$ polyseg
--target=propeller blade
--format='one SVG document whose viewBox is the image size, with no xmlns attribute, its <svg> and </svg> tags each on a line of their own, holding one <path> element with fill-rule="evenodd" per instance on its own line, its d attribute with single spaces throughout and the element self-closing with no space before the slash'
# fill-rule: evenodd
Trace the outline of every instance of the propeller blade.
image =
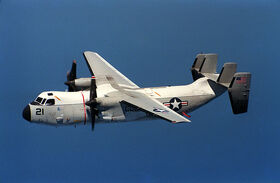
<svg viewBox="0 0 280 183">
<path fill-rule="evenodd" d="M 67 81 L 70 81 L 70 71 L 67 71 Z"/>
<path fill-rule="evenodd" d="M 96 83 L 95 79 L 91 79 L 90 95 L 90 100 L 85 104 L 89 106 L 90 106 L 91 112 L 91 119 L 92 117 L 91 123 L 92 131 L 94 130 L 95 122 L 95 118 L 98 114 L 98 110 L 96 109 L 97 105 L 96 101 L 97 95 L 96 90 L 97 86 L 96 88 Z"/>
<path fill-rule="evenodd" d="M 90 100 L 95 100 L 93 99 L 97 98 L 96 87 L 97 89 L 96 84 L 96 80 L 95 79 L 91 79 L 91 83 L 90 94 Z"/>
<path fill-rule="evenodd" d="M 75 60 L 74 60 L 72 64 L 71 71 L 69 72 L 68 70 L 67 75 L 67 82 L 64 83 L 67 85 L 68 85 L 68 90 L 69 92 L 76 91 L 76 89 L 73 83 L 73 82 L 76 78 L 76 70 L 77 66 L 76 66 L 77 64 Z"/>
<path fill-rule="evenodd" d="M 91 108 L 91 119 L 92 117 L 91 123 L 91 127 L 92 131 L 94 131 L 95 123 L 96 110 L 92 107 Z"/>
<path fill-rule="evenodd" d="M 76 66 L 77 64 L 75 59 L 72 64 L 72 66 L 71 70 L 69 74 L 69 80 L 71 81 L 76 79 Z"/>
</svg>

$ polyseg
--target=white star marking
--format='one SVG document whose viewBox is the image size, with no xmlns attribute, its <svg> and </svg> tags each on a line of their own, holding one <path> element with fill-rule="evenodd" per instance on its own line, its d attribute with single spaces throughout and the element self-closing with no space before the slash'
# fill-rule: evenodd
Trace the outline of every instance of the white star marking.
<svg viewBox="0 0 280 183">
<path fill-rule="evenodd" d="M 179 110 L 179 106 L 180 102 L 177 102 L 177 100 L 175 98 L 173 103 L 171 103 L 173 107 L 173 109 L 178 108 Z"/>
</svg>

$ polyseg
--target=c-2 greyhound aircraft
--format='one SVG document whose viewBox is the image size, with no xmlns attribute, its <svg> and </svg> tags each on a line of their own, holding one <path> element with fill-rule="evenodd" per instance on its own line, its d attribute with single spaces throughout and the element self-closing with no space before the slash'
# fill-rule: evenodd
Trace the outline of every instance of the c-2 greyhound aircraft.
<svg viewBox="0 0 280 183">
<path fill-rule="evenodd" d="M 217 54 L 198 54 L 196 57 L 191 69 L 194 82 L 188 85 L 145 88 L 140 88 L 122 74 L 95 52 L 85 51 L 84 56 L 92 76 L 88 78 L 76 78 L 76 62 L 74 61 L 72 65 L 71 71 L 67 73 L 67 79 L 68 91 L 50 91 L 42 92 L 34 101 L 27 105 L 23 111 L 23 118 L 31 122 L 36 122 L 55 125 L 85 124 L 90 121 L 93 130 L 96 122 L 114 122 L 144 120 L 160 118 L 173 123 L 186 122 L 190 122 L 188 113 L 207 103 L 213 99 L 228 91 L 232 109 L 234 114 L 247 112 L 250 86 L 251 74 L 247 72 L 236 72 L 237 63 L 225 63 L 220 73 L 216 74 Z"/>
</svg>

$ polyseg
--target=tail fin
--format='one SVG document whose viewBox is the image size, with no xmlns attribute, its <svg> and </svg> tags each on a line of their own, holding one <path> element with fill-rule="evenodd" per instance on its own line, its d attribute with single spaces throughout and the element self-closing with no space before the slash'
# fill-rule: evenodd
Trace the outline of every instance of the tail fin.
<svg viewBox="0 0 280 183">
<path fill-rule="evenodd" d="M 251 77 L 251 73 L 245 72 L 243 73 L 235 73 L 229 86 L 228 91 L 231 103 L 232 109 L 234 114 L 244 113 L 247 112 L 249 96 L 250 86 Z"/>
<path fill-rule="evenodd" d="M 217 58 L 217 54 L 198 54 L 192 66 L 191 70 L 194 81 L 202 77 L 206 77 L 207 79 L 212 80 L 211 85 L 210 85 L 213 90 L 217 96 L 224 92 L 227 87 L 229 95 L 233 112 L 235 114 L 243 113 L 247 112 L 248 106 L 249 95 L 250 87 L 251 73 L 247 72 L 241 73 L 242 72 L 236 73 L 237 65 L 236 63 L 225 63 L 220 73 L 221 74 L 216 74 Z"/>
<path fill-rule="evenodd" d="M 218 54 L 198 54 L 192 66 L 191 72 L 192 71 L 193 80 L 196 80 L 201 77 L 205 76 L 205 74 L 211 75 L 216 73 L 217 59 Z"/>
<path fill-rule="evenodd" d="M 226 87 L 229 87 L 230 84 L 234 75 L 236 72 L 237 64 L 235 63 L 225 63 L 221 71 L 217 80 L 218 83 Z"/>
</svg>

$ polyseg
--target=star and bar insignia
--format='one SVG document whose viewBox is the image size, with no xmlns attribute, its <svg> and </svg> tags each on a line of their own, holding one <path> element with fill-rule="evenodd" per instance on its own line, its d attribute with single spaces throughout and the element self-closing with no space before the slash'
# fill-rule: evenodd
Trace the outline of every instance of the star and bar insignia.
<svg viewBox="0 0 280 183">
<path fill-rule="evenodd" d="M 183 107 L 181 106 L 186 106 L 188 105 L 188 101 L 181 101 L 179 98 L 175 97 L 171 99 L 169 100 L 171 101 L 163 103 L 164 105 L 170 108 L 175 111 L 177 111 L 181 109 Z"/>
</svg>

